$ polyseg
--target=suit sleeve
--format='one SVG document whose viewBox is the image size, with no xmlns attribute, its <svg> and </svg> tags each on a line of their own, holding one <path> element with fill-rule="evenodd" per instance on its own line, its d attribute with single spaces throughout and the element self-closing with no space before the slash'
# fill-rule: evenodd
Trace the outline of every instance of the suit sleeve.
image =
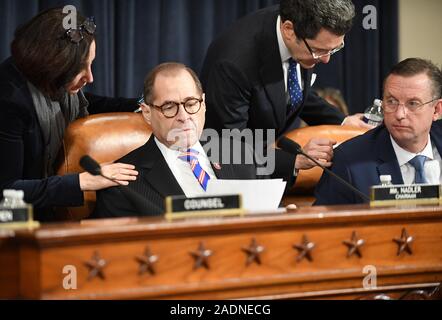
<svg viewBox="0 0 442 320">
<path fill-rule="evenodd" d="M 118 187 L 113 187 L 103 190 L 97 191 L 97 195 L 96 206 L 91 218 L 108 218 L 128 216 L 135 216 L 139 215 L 139 214 L 122 193 Z"/>
<path fill-rule="evenodd" d="M 78 174 L 74 174 L 63 176 L 54 176 L 44 179 L 37 179 L 27 180 L 23 179 L 24 175 L 24 165 L 25 147 L 29 148 L 33 146 L 25 146 L 23 136 L 30 124 L 30 117 L 23 106 L 12 103 L 8 101 L 0 101 L 0 150 L 2 150 L 2 155 L 0 158 L 0 189 L 14 189 L 23 190 L 25 195 L 25 201 L 33 204 L 35 208 L 42 208 L 56 206 L 78 206 L 83 204 L 83 194 L 80 188 Z"/>
<path fill-rule="evenodd" d="M 88 110 L 90 114 L 94 114 L 110 112 L 133 112 L 138 108 L 137 99 L 117 98 L 112 98 L 100 96 L 89 93 L 85 93 L 85 98 L 89 101 L 89 105 Z"/>
<path fill-rule="evenodd" d="M 247 123 L 249 119 L 248 112 L 250 107 L 251 91 L 249 82 L 245 76 L 238 68 L 228 61 L 217 61 L 214 65 L 208 72 L 210 74 L 202 76 L 207 79 L 205 84 L 205 88 L 207 104 L 210 109 L 207 113 L 207 126 L 218 130 L 225 128 L 230 129 L 236 128 L 241 130 L 247 128 Z"/>
<path fill-rule="evenodd" d="M 353 192 L 335 178 L 324 171 L 319 182 L 315 190 L 315 196 L 316 200 L 313 205 L 328 205 L 351 204 L 357 203 Z M 352 184 L 352 179 L 351 172 L 348 167 L 345 155 L 341 150 L 337 149 L 334 155 L 333 164 L 330 170 L 337 175 L 351 184 Z"/>
<path fill-rule="evenodd" d="M 330 124 L 331 125 L 339 125 L 344 121 L 345 115 L 340 112 L 337 108 L 328 103 L 323 99 L 317 95 L 314 91 L 310 89 L 309 94 L 307 98 L 304 106 L 300 115 L 300 118 L 306 122 L 309 126 Z"/>
</svg>

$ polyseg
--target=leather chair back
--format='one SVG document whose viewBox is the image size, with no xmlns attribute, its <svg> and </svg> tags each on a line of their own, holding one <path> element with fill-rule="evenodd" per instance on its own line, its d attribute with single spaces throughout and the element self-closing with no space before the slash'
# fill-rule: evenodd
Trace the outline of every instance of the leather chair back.
<svg viewBox="0 0 442 320">
<path fill-rule="evenodd" d="M 146 123 L 140 113 L 119 112 L 121 113 L 106 113 L 89 116 L 75 121 L 69 125 L 65 133 L 63 144 L 63 153 L 62 160 L 57 172 L 60 175 L 83 172 L 84 170 L 79 166 L 79 161 L 82 156 L 88 155 L 100 163 L 112 162 L 120 158 L 130 152 L 146 143 L 151 134 L 150 126 Z M 80 220 L 89 216 L 95 208 L 95 203 L 96 197 L 95 192 L 85 192 L 84 197 L 85 201 L 82 207 L 57 208 L 58 219 L 63 220 Z"/>
</svg>

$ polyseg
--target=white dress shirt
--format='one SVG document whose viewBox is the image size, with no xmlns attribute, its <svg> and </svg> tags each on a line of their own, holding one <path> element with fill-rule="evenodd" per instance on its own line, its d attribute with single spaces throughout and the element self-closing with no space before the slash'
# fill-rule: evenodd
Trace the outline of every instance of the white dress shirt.
<svg viewBox="0 0 442 320">
<path fill-rule="evenodd" d="M 178 158 L 182 152 L 180 151 L 169 148 L 163 144 L 155 137 L 154 139 L 164 158 L 175 178 L 187 197 L 205 196 L 205 192 L 192 171 L 189 163 Z M 201 166 L 211 178 L 209 179 L 216 179 L 215 175 L 210 162 L 200 142 L 198 142 L 190 148 L 199 152 L 198 156 L 198 160 Z"/>
<path fill-rule="evenodd" d="M 398 161 L 403 179 L 405 184 L 410 184 L 414 183 L 415 175 L 415 168 L 411 164 L 407 163 L 416 156 L 419 155 L 423 155 L 427 157 L 424 166 L 425 176 L 429 184 L 438 184 L 442 183 L 441 168 L 442 160 L 437 148 L 433 146 L 429 135 L 428 138 L 428 142 L 426 146 L 422 152 L 416 154 L 408 151 L 400 147 L 394 140 L 390 134 L 390 138 Z"/>
</svg>

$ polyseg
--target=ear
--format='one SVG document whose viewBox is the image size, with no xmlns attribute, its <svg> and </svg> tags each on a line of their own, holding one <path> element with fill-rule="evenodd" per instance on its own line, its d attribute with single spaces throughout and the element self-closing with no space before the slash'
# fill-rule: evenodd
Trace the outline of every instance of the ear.
<svg viewBox="0 0 442 320">
<path fill-rule="evenodd" d="M 202 108 L 204 112 L 206 112 L 206 108 L 205 97 L 205 93 L 202 94 L 202 99 L 203 99 L 201 108 Z"/>
<path fill-rule="evenodd" d="M 142 112 L 143 117 L 147 123 L 151 126 L 151 108 L 148 106 L 144 103 L 144 102 L 140 104 L 140 105 Z"/>
<path fill-rule="evenodd" d="M 294 26 L 292 22 L 288 20 L 281 22 L 281 32 L 283 39 L 285 39 L 287 41 L 292 41 L 296 39 L 296 36 L 294 30 Z"/>
<path fill-rule="evenodd" d="M 442 112 L 442 99 L 438 99 L 437 102 L 435 106 L 435 110 L 433 116 L 433 121 L 439 120 L 441 118 Z"/>
</svg>

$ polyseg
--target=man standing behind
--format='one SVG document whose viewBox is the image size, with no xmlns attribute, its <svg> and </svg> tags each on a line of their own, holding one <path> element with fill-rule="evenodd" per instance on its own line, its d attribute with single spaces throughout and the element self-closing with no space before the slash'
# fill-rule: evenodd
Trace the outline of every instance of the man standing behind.
<svg viewBox="0 0 442 320">
<path fill-rule="evenodd" d="M 344 119 L 344 115 L 320 98 L 311 90 L 312 78 L 312 68 L 318 63 L 328 63 L 332 55 L 344 47 L 344 36 L 351 28 L 355 13 L 353 3 L 349 0 L 281 0 L 280 7 L 266 8 L 241 19 L 210 45 L 202 68 L 201 79 L 206 92 L 208 109 L 206 127 L 217 129 L 275 129 L 277 137 L 297 127 L 295 121 L 300 116 L 308 125 L 331 124 L 344 124 L 370 127 L 361 120 L 362 114 L 353 115 Z M 314 166 L 313 162 L 302 156 L 295 157 L 279 150 L 276 154 L 276 176 L 289 180 L 295 169 L 308 169 Z M 335 142 L 328 139 L 313 139 L 303 148 L 306 153 L 329 167 L 333 152 L 332 146 Z"/>
<path fill-rule="evenodd" d="M 391 175 L 393 184 L 431 183 L 436 184 L 442 183 L 441 171 L 442 167 L 442 121 L 437 121 L 442 112 L 442 101 L 441 97 L 442 83 L 442 71 L 430 61 L 414 58 L 405 60 L 394 66 L 384 83 L 383 109 L 384 115 L 384 125 L 370 131 L 363 135 L 350 140 L 336 148 L 332 170 L 362 192 L 368 195 L 371 186 L 380 184 L 380 175 Z M 316 189 L 316 205 L 345 204 L 363 203 L 362 199 L 340 183 L 334 178 L 324 173 Z"/>
<path fill-rule="evenodd" d="M 135 204 L 122 192 L 121 187 L 114 187 L 98 192 L 96 208 L 91 218 L 150 215 L 159 215 L 164 213 L 164 198 L 173 195 L 185 195 L 189 197 L 204 196 L 209 179 L 256 179 L 256 169 L 254 163 L 212 163 L 209 159 L 199 140 L 204 127 L 206 107 L 205 98 L 200 81 L 192 70 L 179 63 L 164 63 L 154 68 L 147 76 L 144 85 L 144 103 L 142 107 L 143 116 L 152 129 L 152 135 L 146 144 L 123 157 L 125 163 L 134 165 L 139 173 L 138 179 L 128 185 L 129 189 L 138 196 L 139 203 Z M 234 152 L 244 152 L 244 148 Z M 223 143 L 217 144 L 222 148 Z"/>
</svg>

